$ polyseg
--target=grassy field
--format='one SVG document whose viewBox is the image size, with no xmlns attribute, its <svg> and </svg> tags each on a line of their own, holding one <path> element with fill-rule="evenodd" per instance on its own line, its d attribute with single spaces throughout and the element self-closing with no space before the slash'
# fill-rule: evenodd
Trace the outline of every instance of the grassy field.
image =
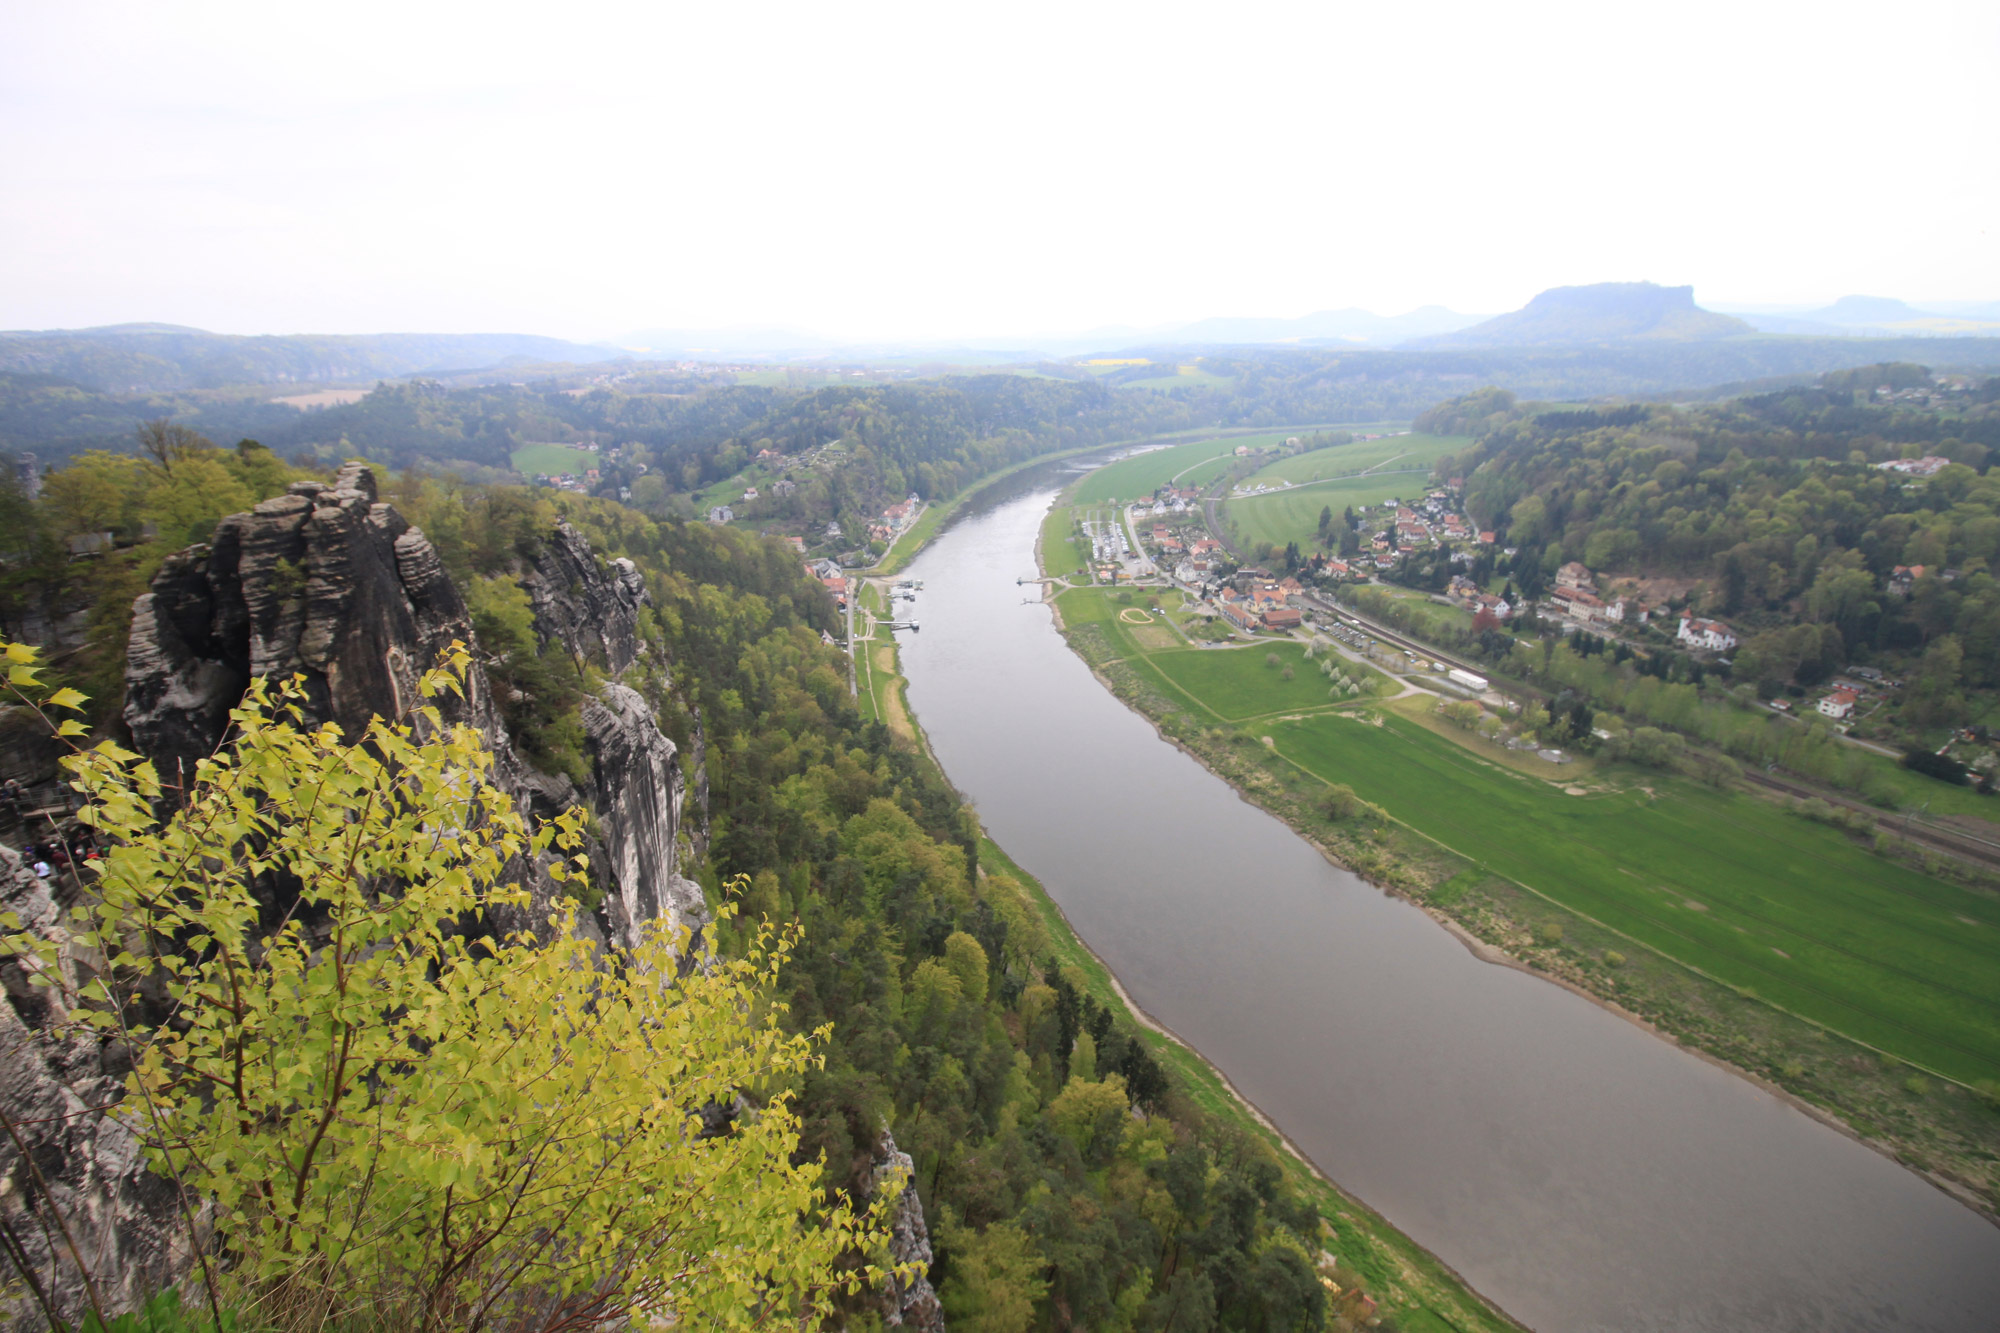
<svg viewBox="0 0 2000 1333">
<path fill-rule="evenodd" d="M 1243 485 L 1282 482 L 1304 484 L 1378 467 L 1397 470 L 1428 466 L 1442 455 L 1457 452 L 1470 443 L 1470 437 L 1405 434 L 1374 440 L 1359 440 L 1346 445 L 1311 451 L 1278 460 L 1249 477 Z"/>
<path fill-rule="evenodd" d="M 1367 441 L 1283 459 L 1243 483 L 1294 481 L 1293 489 L 1226 501 L 1221 516 L 1245 545 L 1268 541 L 1280 547 L 1293 540 L 1306 547 L 1316 539 L 1321 510 L 1330 508 L 1337 517 L 1348 506 L 1372 505 L 1421 495 L 1429 482 L 1432 462 L 1466 444 L 1462 437 L 1408 436 L 1395 440 Z M 1363 468 L 1379 468 L 1365 475 L 1330 476 Z"/>
<path fill-rule="evenodd" d="M 1174 367 L 1161 367 L 1166 373 L 1150 378 L 1125 382 L 1124 387 L 1163 390 L 1194 387 L 1225 388 L 1234 383 L 1230 377 L 1212 374 L 1195 365 L 1184 364 Z"/>
<path fill-rule="evenodd" d="M 1330 682 L 1315 662 L 1306 660 L 1301 642 L 1276 636 L 1237 647 L 1197 648 L 1178 637 L 1164 638 L 1166 616 L 1159 617 L 1157 626 L 1139 626 L 1119 618 L 1126 606 L 1144 606 L 1152 590 L 1124 593 L 1102 588 L 1078 588 L 1063 592 L 1057 600 L 1066 626 L 1094 626 L 1104 633 L 1114 653 L 1163 694 L 1186 707 L 1200 723 L 1234 723 L 1266 715 L 1331 707 Z M 1350 678 L 1363 682 L 1364 693 L 1392 692 L 1396 687 L 1378 670 L 1340 658 L 1340 667 Z M 1162 596 L 1163 603 L 1179 602 L 1181 593 L 1169 591 Z M 1266 659 L 1275 654 L 1279 660 L 1274 667 Z"/>
<path fill-rule="evenodd" d="M 1260 448 L 1280 443 L 1286 438 L 1310 432 L 1310 428 L 1297 427 L 1261 434 L 1197 439 L 1131 457 L 1094 471 L 1080 481 L 1073 490 L 1073 498 L 1080 503 L 1138 499 L 1171 482 L 1183 486 L 1200 486 L 1226 472 L 1238 447 Z"/>
<path fill-rule="evenodd" d="M 588 469 L 598 466 L 599 455 L 585 450 L 550 444 L 536 444 L 516 450 L 511 454 L 511 463 L 515 470 L 529 476 L 539 473 L 552 474 L 570 473 L 580 476 Z"/>
<path fill-rule="evenodd" d="M 1396 817 L 1480 863 L 1612 928 L 1740 989 L 1881 1049 L 1966 1082 L 2000 1077 L 2000 901 L 1870 854 L 1850 839 L 1754 798 L 1648 774 L 1644 783 L 1577 796 L 1505 773 L 1476 754 L 1391 714 L 1377 727 L 1330 715 L 1277 724 L 1272 731 L 1279 752 L 1322 779 L 1347 783 Z"/>
</svg>

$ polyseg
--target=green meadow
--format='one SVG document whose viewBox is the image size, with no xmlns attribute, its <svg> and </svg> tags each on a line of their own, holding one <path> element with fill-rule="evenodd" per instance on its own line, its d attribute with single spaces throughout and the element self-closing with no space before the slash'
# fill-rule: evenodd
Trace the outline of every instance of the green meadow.
<svg viewBox="0 0 2000 1333">
<path fill-rule="evenodd" d="M 1419 497 L 1427 487 L 1434 459 L 1462 448 L 1468 442 L 1464 437 L 1404 436 L 1306 453 L 1275 462 L 1246 481 L 1244 486 L 1281 481 L 1294 482 L 1293 489 L 1226 501 L 1221 512 L 1243 543 L 1254 545 L 1265 540 L 1281 547 L 1294 540 L 1304 547 L 1316 540 L 1320 513 L 1329 507 L 1337 517 L 1347 506 L 1376 505 L 1391 500 Z M 1364 475 L 1345 475 L 1365 469 L 1377 469 Z"/>
<path fill-rule="evenodd" d="M 1255 435 L 1199 439 L 1136 455 L 1096 470 L 1078 482 L 1073 491 L 1073 500 L 1081 503 L 1133 500 L 1150 495 L 1159 487 L 1171 483 L 1185 487 L 1204 485 L 1227 471 L 1238 447 L 1264 448 L 1305 432 L 1303 427 L 1289 430 Z"/>
<path fill-rule="evenodd" d="M 1755 798 L 1648 773 L 1625 788 L 1572 796 L 1558 786 L 1518 776 L 1392 713 L 1378 726 L 1325 714 L 1271 727 L 1277 751 L 1321 779 L 1346 783 L 1391 815 L 1481 865 L 1728 984 L 1870 1045 L 1967 1082 L 2000 1077 L 2000 899 L 1930 877 L 1869 852 L 1846 836 Z"/>
<path fill-rule="evenodd" d="M 569 473 L 580 476 L 587 470 L 598 466 L 599 455 L 586 450 L 551 444 L 534 444 L 512 451 L 511 462 L 514 470 L 529 476 L 539 473 L 555 475 Z"/>
<path fill-rule="evenodd" d="M 1421 434 L 1404 434 L 1317 450 L 1280 459 L 1252 475 L 1244 485 L 1285 481 L 1296 485 L 1340 477 L 1367 469 L 1404 470 L 1420 467 L 1427 469 L 1440 456 L 1464 449 L 1470 442 L 1470 437 Z"/>
<path fill-rule="evenodd" d="M 1130 595 L 1101 588 L 1078 589 L 1062 592 L 1058 601 L 1065 623 L 1072 627 L 1095 625 L 1105 633 L 1115 655 L 1167 697 L 1187 705 L 1204 722 L 1232 723 L 1265 715 L 1331 706 L 1331 682 L 1304 653 L 1304 645 L 1293 639 L 1276 636 L 1235 646 L 1204 648 L 1190 646 L 1176 635 L 1170 648 L 1151 647 L 1134 632 L 1144 628 L 1118 618 L 1128 604 L 1119 599 L 1132 595 L 1132 605 L 1142 607 L 1153 589 L 1135 589 Z M 1338 663 L 1350 678 L 1362 682 L 1364 692 L 1383 690 L 1389 678 L 1374 669 L 1341 658 Z M 1154 623 L 1165 629 L 1169 618 L 1156 611 Z M 1181 593 L 1167 592 L 1162 601 L 1178 601 Z"/>
<path fill-rule="evenodd" d="M 1124 382 L 1124 387 L 1163 390 L 1198 387 L 1224 389 L 1233 383 L 1232 377 L 1215 375 L 1191 363 L 1175 366 L 1161 366 L 1162 374 L 1149 378 Z"/>
</svg>

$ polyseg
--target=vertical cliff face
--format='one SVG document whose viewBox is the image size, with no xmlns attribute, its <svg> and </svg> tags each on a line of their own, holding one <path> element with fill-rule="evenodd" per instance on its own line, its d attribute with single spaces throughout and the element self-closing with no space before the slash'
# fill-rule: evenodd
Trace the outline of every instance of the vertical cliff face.
<svg viewBox="0 0 2000 1333">
<path fill-rule="evenodd" d="M 944 1333 L 945 1325 L 941 1303 L 926 1273 L 934 1258 L 921 1202 L 915 1186 L 914 1163 L 910 1156 L 899 1149 L 890 1133 L 885 1129 L 877 1145 L 874 1189 L 878 1189 L 891 1171 L 901 1171 L 905 1182 L 892 1216 L 889 1249 L 890 1262 L 918 1264 L 925 1270 L 907 1282 L 891 1278 L 880 1296 L 884 1325 L 926 1333 Z"/>
<path fill-rule="evenodd" d="M 357 735 L 375 715 L 399 716 L 416 700 L 416 679 L 454 639 L 473 639 L 466 608 L 429 542 L 377 497 L 374 474 L 365 466 L 349 465 L 330 486 L 309 482 L 221 522 L 211 543 L 171 556 L 134 608 L 126 677 L 125 718 L 138 747 L 170 781 L 216 748 L 226 731 L 227 716 L 252 677 L 304 675 L 314 712 Z M 483 674 L 475 672 L 465 702 L 451 701 L 452 718 L 478 724 L 499 747 L 504 743 Z"/>
<path fill-rule="evenodd" d="M 128 1308 L 175 1277 L 188 1259 L 178 1242 L 185 1233 L 176 1188 L 146 1168 L 134 1137 L 118 1119 L 91 1111 L 118 1099 L 127 1067 L 118 1047 L 102 1044 L 93 1031 L 74 1029 L 63 992 L 77 986 L 79 960 L 68 944 L 50 882 L 35 878 L 12 849 L 0 847 L 0 909 L 17 914 L 23 927 L 60 942 L 51 963 L 63 986 L 35 987 L 15 960 L 0 962 L 8 1003 L 0 1006 L 0 1104 L 8 1129 L 0 1139 L 0 1218 L 5 1221 L 10 1281 L 0 1295 L 0 1325 L 22 1333 L 49 1328 L 42 1302 L 76 1317 L 90 1308 L 90 1297 L 70 1248 L 73 1243 L 95 1280 L 96 1298 L 108 1311 Z M 18 1267 L 34 1272 L 37 1291 L 18 1279 Z M 66 1227 L 47 1224 L 59 1214 Z"/>
<path fill-rule="evenodd" d="M 637 692 L 621 684 L 608 684 L 597 699 L 584 702 L 583 717 L 594 777 L 591 802 L 607 853 L 601 862 L 609 876 L 603 912 L 612 944 L 630 948 L 645 922 L 664 919 L 673 927 L 698 928 L 706 919 L 702 889 L 675 870 L 685 782 L 673 743 L 662 735 L 646 702 Z"/>
</svg>

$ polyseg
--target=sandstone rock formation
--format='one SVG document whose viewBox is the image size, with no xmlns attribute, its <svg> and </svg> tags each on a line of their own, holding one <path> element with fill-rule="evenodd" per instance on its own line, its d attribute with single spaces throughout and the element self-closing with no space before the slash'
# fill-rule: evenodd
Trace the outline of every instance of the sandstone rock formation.
<svg viewBox="0 0 2000 1333">
<path fill-rule="evenodd" d="M 19 1333 L 49 1329 L 42 1303 L 75 1318 L 92 1307 L 81 1273 L 87 1268 L 94 1278 L 96 1298 L 109 1313 L 129 1308 L 178 1274 L 189 1258 L 180 1248 L 186 1233 L 176 1186 L 146 1169 L 133 1134 L 116 1118 L 95 1113 L 95 1108 L 117 1100 L 126 1070 L 116 1046 L 105 1046 L 92 1032 L 70 1026 L 70 1002 L 78 982 L 78 959 L 67 942 L 51 881 L 36 879 L 13 850 L 0 847 L 0 909 L 17 914 L 23 927 L 62 942 L 50 964 L 61 985 L 35 987 L 17 959 L 0 963 L 8 1003 L 0 1006 L 0 1237 L 9 1262 L 0 1268 L 12 1280 L 0 1288 L 0 1326 Z M 18 1279 L 22 1271 L 34 1274 L 32 1284 Z"/>
<path fill-rule="evenodd" d="M 912 1158 L 898 1148 L 891 1134 L 885 1129 L 878 1144 L 875 1180 L 877 1187 L 890 1172 L 900 1169 L 906 1182 L 894 1211 L 889 1249 L 891 1263 L 918 1263 L 927 1270 L 934 1257 L 916 1185 Z M 943 1333 L 945 1327 L 942 1306 L 927 1276 L 920 1273 L 913 1281 L 901 1282 L 891 1278 L 881 1298 L 884 1324 L 929 1333 Z"/>
</svg>

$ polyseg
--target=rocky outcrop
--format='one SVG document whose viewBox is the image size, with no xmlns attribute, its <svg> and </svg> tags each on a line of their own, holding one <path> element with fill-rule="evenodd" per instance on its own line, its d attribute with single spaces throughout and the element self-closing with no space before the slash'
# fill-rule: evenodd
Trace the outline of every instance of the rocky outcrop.
<svg viewBox="0 0 2000 1333">
<path fill-rule="evenodd" d="M 614 683 L 583 705 L 583 720 L 593 768 L 592 804 L 606 853 L 601 864 L 607 877 L 604 913 L 610 941 L 620 947 L 631 947 L 645 922 L 664 919 L 674 928 L 698 929 L 707 919 L 701 887 L 676 872 L 676 844 L 684 798 L 684 780 L 673 743 L 660 732 L 651 709 L 634 689 Z"/>
<path fill-rule="evenodd" d="M 622 675 L 639 657 L 638 609 L 648 600 L 643 578 L 629 559 L 602 561 L 592 551 L 586 539 L 566 521 L 559 521 L 536 556 L 531 570 L 520 580 L 533 608 L 536 629 L 543 642 L 561 645 L 581 661 L 596 661 L 613 677 Z"/>
<path fill-rule="evenodd" d="M 69 1023 L 80 968 L 47 881 L 36 879 L 14 851 L 0 846 L 0 908 L 18 915 L 23 927 L 60 943 L 48 962 L 60 984 L 36 987 L 16 959 L 0 965 L 8 1003 L 0 1008 L 0 1218 L 9 1281 L 0 1290 L 0 1324 L 11 1330 L 46 1330 L 43 1302 L 74 1317 L 91 1306 L 83 1275 L 89 1271 L 97 1299 L 108 1312 L 127 1309 L 183 1271 L 186 1230 L 175 1185 L 145 1168 L 136 1139 L 121 1121 L 94 1110 L 118 1099 L 126 1070 L 116 1046 L 101 1043 L 91 1030 Z"/>
<path fill-rule="evenodd" d="M 945 1326 L 942 1307 L 927 1274 L 934 1255 L 915 1182 L 913 1159 L 898 1148 L 891 1134 L 885 1128 L 877 1147 L 876 1189 L 892 1172 L 901 1171 L 905 1184 L 892 1214 L 889 1253 L 890 1263 L 921 1265 L 917 1276 L 904 1282 L 891 1277 L 880 1297 L 884 1324 L 929 1333 L 943 1333 Z"/>
<path fill-rule="evenodd" d="M 398 717 L 415 702 L 417 679 L 452 641 L 474 638 L 464 604 L 428 541 L 390 506 L 379 502 L 372 469 L 356 464 L 343 468 L 330 486 L 310 481 L 221 522 L 211 542 L 169 557 L 148 592 L 135 601 L 126 675 L 125 719 L 138 747 L 170 782 L 214 750 L 226 732 L 227 716 L 252 677 L 304 676 L 312 711 L 356 736 L 378 715 Z M 442 701 L 454 720 L 472 721 L 499 745 L 502 740 L 483 675 L 476 673 L 464 701 Z"/>
</svg>

